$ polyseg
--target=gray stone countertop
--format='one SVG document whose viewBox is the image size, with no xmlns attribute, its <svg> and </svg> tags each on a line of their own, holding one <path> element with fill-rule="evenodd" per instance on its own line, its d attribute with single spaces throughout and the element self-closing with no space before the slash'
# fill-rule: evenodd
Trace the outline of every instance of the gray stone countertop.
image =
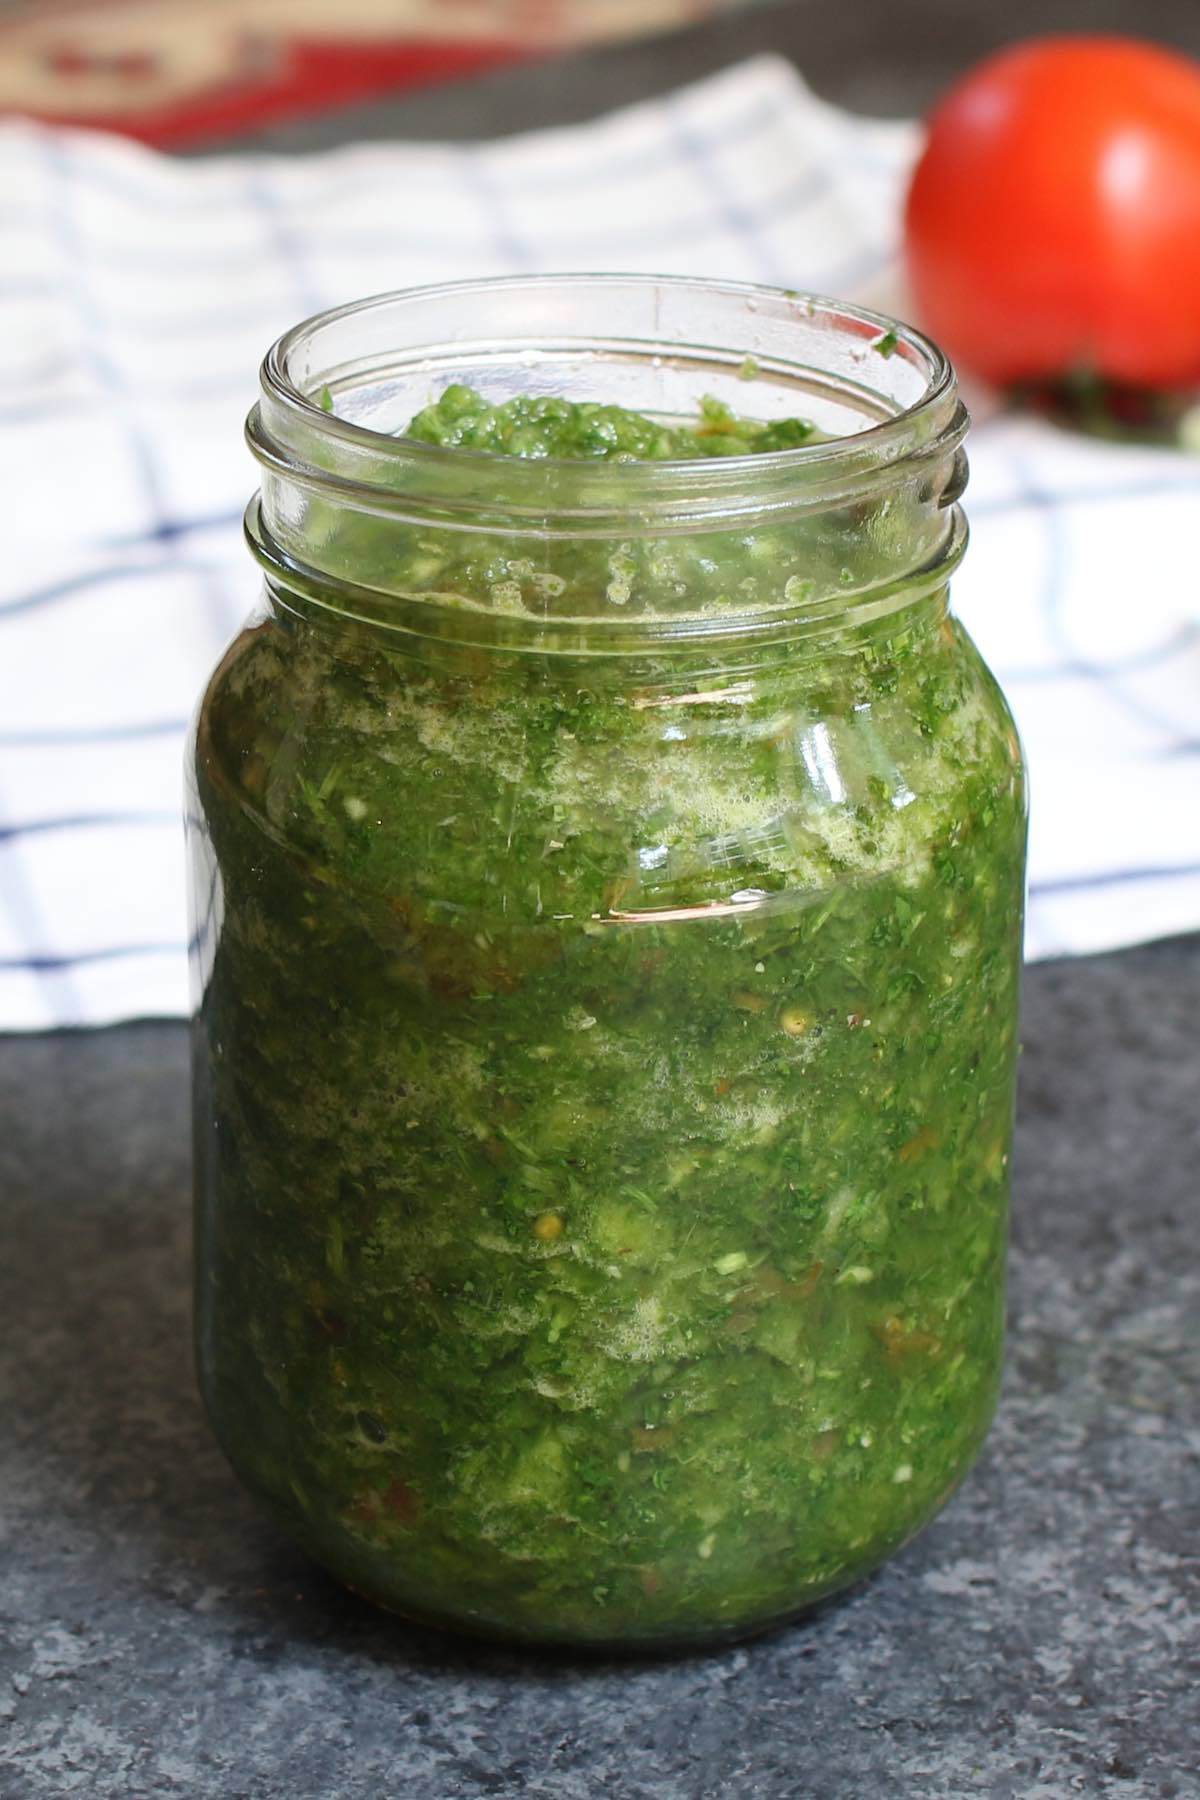
<svg viewBox="0 0 1200 1800">
<path fill-rule="evenodd" d="M 0 1273 L 0 1795 L 9 1800 L 78 1795 L 90 1800 L 467 1800 L 496 1795 L 540 1800 L 1055 1800 L 1076 1794 L 1154 1800 L 1200 1797 L 1197 1543 L 1200 1538 L 1200 1292 L 1195 1207 L 1200 1150 L 1200 937 L 1108 957 L 1035 967 L 1027 977 L 1007 1383 L 997 1422 L 977 1469 L 934 1526 L 872 1580 L 801 1625 L 733 1651 L 669 1662 L 577 1664 L 475 1648 L 409 1630 L 338 1589 L 258 1518 L 209 1437 L 193 1384 L 189 1346 L 186 1034 L 183 1025 L 140 1025 L 89 1034 L 0 1039 L 0 1190 L 5 1228 Z"/>
</svg>

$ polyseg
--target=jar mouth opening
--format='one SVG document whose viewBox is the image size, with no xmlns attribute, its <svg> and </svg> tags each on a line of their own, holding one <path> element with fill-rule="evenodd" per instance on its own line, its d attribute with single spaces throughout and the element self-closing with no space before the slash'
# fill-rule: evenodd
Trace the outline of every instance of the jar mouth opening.
<svg viewBox="0 0 1200 1800">
<path fill-rule="evenodd" d="M 251 449 L 267 469 L 385 512 L 478 489 L 492 476 L 503 482 L 503 509 L 516 516 L 551 505 L 577 519 L 608 516 L 626 506 L 722 516 L 789 498 L 824 505 L 898 462 L 955 447 L 966 428 L 949 359 L 921 331 L 873 310 L 827 297 L 748 283 L 675 276 L 572 273 L 488 278 L 400 290 L 349 303 L 300 322 L 277 341 L 261 364 L 261 399 L 247 423 Z M 794 448 L 708 458 L 648 460 L 526 458 L 485 450 L 433 444 L 402 435 L 408 421 L 453 381 L 479 386 L 490 400 L 524 392 L 603 400 L 662 417 L 694 417 L 701 396 L 711 391 L 746 417 L 810 417 L 821 435 Z"/>
</svg>

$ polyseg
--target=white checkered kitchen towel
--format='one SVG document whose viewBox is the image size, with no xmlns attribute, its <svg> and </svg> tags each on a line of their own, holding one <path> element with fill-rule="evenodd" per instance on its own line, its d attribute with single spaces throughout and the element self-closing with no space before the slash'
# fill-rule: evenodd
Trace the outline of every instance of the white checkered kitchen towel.
<svg viewBox="0 0 1200 1800">
<path fill-rule="evenodd" d="M 818 102 L 784 62 L 766 58 L 585 126 L 521 136 L 485 147 L 368 145 L 298 159 L 231 157 L 181 164 L 119 140 L 10 122 L 0 127 L 0 1029 L 89 1024 L 187 1009 L 179 761 L 186 716 L 205 674 L 252 601 L 257 579 L 240 541 L 240 514 L 254 478 L 240 435 L 262 351 L 289 324 L 321 307 L 391 287 L 499 271 L 596 268 L 714 274 L 810 288 L 901 307 L 896 264 L 902 184 L 919 139 L 916 127 L 861 121 Z M 971 438 L 973 546 L 956 585 L 957 606 L 1012 698 L 1034 771 L 1029 953 L 1087 952 L 1200 926 L 1200 629 L 1196 610 L 1200 459 L 1085 440 L 993 411 Z"/>
</svg>

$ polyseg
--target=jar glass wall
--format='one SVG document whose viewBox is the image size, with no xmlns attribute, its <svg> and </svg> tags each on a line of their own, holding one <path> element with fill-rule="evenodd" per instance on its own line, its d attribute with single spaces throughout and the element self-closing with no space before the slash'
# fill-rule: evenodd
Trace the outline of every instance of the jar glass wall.
<svg viewBox="0 0 1200 1800">
<path fill-rule="evenodd" d="M 573 277 L 485 283 L 386 297 L 302 325 L 269 355 L 249 433 L 264 479 L 247 519 L 265 598 L 208 683 L 189 755 L 196 992 L 197 1328 L 201 1383 L 217 1433 L 239 1474 L 293 1536 L 346 1582 L 411 1618 L 532 1642 L 635 1648 L 719 1641 L 783 1620 L 872 1568 L 936 1512 L 969 1467 L 991 1418 L 1000 1364 L 1025 819 L 1019 752 L 1005 704 L 946 601 L 962 546 L 963 416 L 945 360 L 919 335 L 853 308 L 750 287 L 645 278 Z M 523 460 L 424 444 L 393 434 L 453 382 L 484 390 L 616 401 L 662 419 L 692 414 L 704 393 L 762 420 L 804 413 L 819 431 L 800 449 L 689 462 Z"/>
</svg>

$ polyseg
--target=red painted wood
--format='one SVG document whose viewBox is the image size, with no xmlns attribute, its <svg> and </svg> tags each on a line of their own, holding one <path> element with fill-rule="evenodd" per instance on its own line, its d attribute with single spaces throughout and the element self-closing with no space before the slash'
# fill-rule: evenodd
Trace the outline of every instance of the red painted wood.
<svg viewBox="0 0 1200 1800">
<path fill-rule="evenodd" d="M 175 147 L 230 136 L 258 125 L 314 115 L 382 95 L 457 79 L 514 61 L 529 60 L 536 54 L 528 44 L 426 40 L 411 41 L 347 42 L 300 40 L 283 46 L 276 65 L 251 79 L 225 84 L 162 107 L 96 114 L 40 113 L 51 122 L 94 127 L 118 132 L 158 147 Z"/>
</svg>

